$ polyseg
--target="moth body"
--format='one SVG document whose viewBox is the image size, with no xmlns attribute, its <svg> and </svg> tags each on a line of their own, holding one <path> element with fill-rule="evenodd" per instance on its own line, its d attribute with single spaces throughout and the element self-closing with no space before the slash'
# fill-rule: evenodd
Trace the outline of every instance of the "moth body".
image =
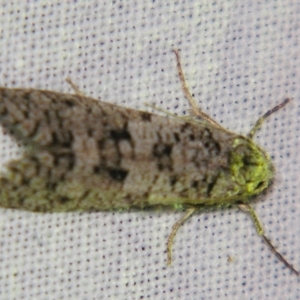
<svg viewBox="0 0 300 300">
<path fill-rule="evenodd" d="M 125 108 L 79 95 L 63 94 L 50 91 L 1 88 L 0 93 L 0 123 L 25 149 L 23 157 L 9 163 L 0 178 L 0 205 L 4 207 L 46 212 L 54 211 L 127 209 L 133 207 L 142 208 L 155 205 L 167 205 L 179 207 L 189 205 L 220 205 L 234 203 L 259 193 L 267 187 L 273 175 L 273 169 L 267 155 L 249 139 L 196 119 L 185 119 L 178 117 L 167 117 Z"/>
</svg>

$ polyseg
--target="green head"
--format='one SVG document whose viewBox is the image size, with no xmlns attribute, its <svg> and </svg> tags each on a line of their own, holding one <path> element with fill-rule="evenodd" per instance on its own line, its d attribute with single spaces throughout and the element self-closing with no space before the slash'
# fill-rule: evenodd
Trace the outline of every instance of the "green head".
<svg viewBox="0 0 300 300">
<path fill-rule="evenodd" d="M 232 147 L 232 152 L 230 158 L 230 167 L 232 175 L 232 180 L 238 188 L 239 190 L 238 194 L 245 196 L 245 197 L 255 195 L 259 193 L 265 189 L 269 185 L 270 181 L 273 177 L 274 169 L 269 158 L 265 152 L 257 146 L 250 140 L 246 138 L 242 137 L 238 137 L 234 139 Z"/>
</svg>

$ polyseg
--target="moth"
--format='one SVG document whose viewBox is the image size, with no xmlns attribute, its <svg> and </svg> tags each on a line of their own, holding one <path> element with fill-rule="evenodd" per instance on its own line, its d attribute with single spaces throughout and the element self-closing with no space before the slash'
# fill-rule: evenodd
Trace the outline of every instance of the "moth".
<svg viewBox="0 0 300 300">
<path fill-rule="evenodd" d="M 114 210 L 160 206 L 168 206 L 186 211 L 184 216 L 174 225 L 167 244 L 168 263 L 171 263 L 172 244 L 176 233 L 181 224 L 197 210 L 213 206 L 223 206 L 237 205 L 250 214 L 258 232 L 282 262 L 297 275 L 300 274 L 281 255 L 264 234 L 262 227 L 249 201 L 268 187 L 274 175 L 274 168 L 267 154 L 253 142 L 252 138 L 265 119 L 271 114 L 288 103 L 289 99 L 269 111 L 257 121 L 247 137 L 226 130 L 197 107 L 194 100 L 187 87 L 180 62 L 178 50 L 174 50 L 177 62 L 177 67 L 185 96 L 190 103 L 193 117 L 164 116 L 126 108 L 86 97 L 71 82 L 76 94 L 64 94 L 46 90 L 0 88 L 0 124 L 16 141 L 24 146 L 24 153 L 21 158 L 8 163 L 0 176 L 0 206 L 6 208 L 21 209 L 36 212 L 54 212 Z"/>
</svg>

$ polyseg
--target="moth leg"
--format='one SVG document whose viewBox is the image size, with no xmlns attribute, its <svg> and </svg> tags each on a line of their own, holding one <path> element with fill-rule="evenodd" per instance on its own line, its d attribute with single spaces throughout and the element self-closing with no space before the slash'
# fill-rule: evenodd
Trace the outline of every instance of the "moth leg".
<svg viewBox="0 0 300 300">
<path fill-rule="evenodd" d="M 240 208 L 240 209 L 249 213 L 253 221 L 256 228 L 257 233 L 262 237 L 271 250 L 280 261 L 289 269 L 298 276 L 300 276 L 299 270 L 298 272 L 276 249 L 270 240 L 265 236 L 264 232 L 263 227 L 256 214 L 254 210 L 250 205 L 246 204 L 241 204 L 237 206 Z"/>
<path fill-rule="evenodd" d="M 82 92 L 80 90 L 76 84 L 68 77 L 67 79 L 66 77 L 66 81 L 69 85 L 70 83 L 70 85 L 76 94 L 80 96 L 84 96 L 86 95 Z"/>
<path fill-rule="evenodd" d="M 172 259 L 172 247 L 174 238 L 180 226 L 195 212 L 196 208 L 197 207 L 193 207 L 188 209 L 183 217 L 181 218 L 173 225 L 171 233 L 168 238 L 167 243 L 167 265 L 171 265 Z"/>
<path fill-rule="evenodd" d="M 188 88 L 181 65 L 179 52 L 177 49 L 173 49 L 174 52 L 176 56 L 178 74 L 181 82 L 182 87 L 184 94 L 190 105 L 192 114 L 196 117 L 201 118 L 218 127 L 222 127 L 219 124 L 201 110 L 197 105 L 195 100 L 191 94 Z"/>
<path fill-rule="evenodd" d="M 250 139 L 252 139 L 254 135 L 260 128 L 262 124 L 266 119 L 268 117 L 272 114 L 280 109 L 286 105 L 291 99 L 287 98 L 281 103 L 268 111 L 261 117 L 257 120 L 255 124 L 251 130 L 248 134 L 247 137 Z"/>
</svg>

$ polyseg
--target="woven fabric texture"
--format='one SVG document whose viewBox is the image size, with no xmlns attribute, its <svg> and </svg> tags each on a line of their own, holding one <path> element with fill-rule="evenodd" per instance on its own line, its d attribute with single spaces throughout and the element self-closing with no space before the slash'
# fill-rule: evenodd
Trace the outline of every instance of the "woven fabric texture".
<svg viewBox="0 0 300 300">
<path fill-rule="evenodd" d="M 268 119 L 254 139 L 271 157 L 276 167 L 274 182 L 268 191 L 257 197 L 253 205 L 263 224 L 267 235 L 278 249 L 296 268 L 300 269 L 300 157 L 299 153 L 300 141 L 300 4 L 295 1 L 198 1 L 22 1 L 1 1 L 0 36 L 0 86 L 45 89 L 61 92 L 74 92 L 64 79 L 71 78 L 87 96 L 132 108 L 150 110 L 147 103 L 179 115 L 188 115 L 189 107 L 183 94 L 177 72 L 173 48 L 180 49 L 182 64 L 189 87 L 200 107 L 224 127 L 239 134 L 247 134 L 259 116 L 289 97 L 294 98 L 291 103 Z M 88 300 L 95 299 L 231 299 L 300 299 L 299 279 L 280 263 L 257 234 L 249 216 L 236 208 L 195 214 L 180 229 L 174 241 L 172 266 L 166 267 L 166 242 L 173 224 L 182 216 L 181 212 L 148 211 L 42 214 L 0 208 L 0 299 L 9 300 L 34 299 Z M 18 155 L 18 148 L 10 138 L 1 132 L 0 139 L 0 166 Z"/>
</svg>

